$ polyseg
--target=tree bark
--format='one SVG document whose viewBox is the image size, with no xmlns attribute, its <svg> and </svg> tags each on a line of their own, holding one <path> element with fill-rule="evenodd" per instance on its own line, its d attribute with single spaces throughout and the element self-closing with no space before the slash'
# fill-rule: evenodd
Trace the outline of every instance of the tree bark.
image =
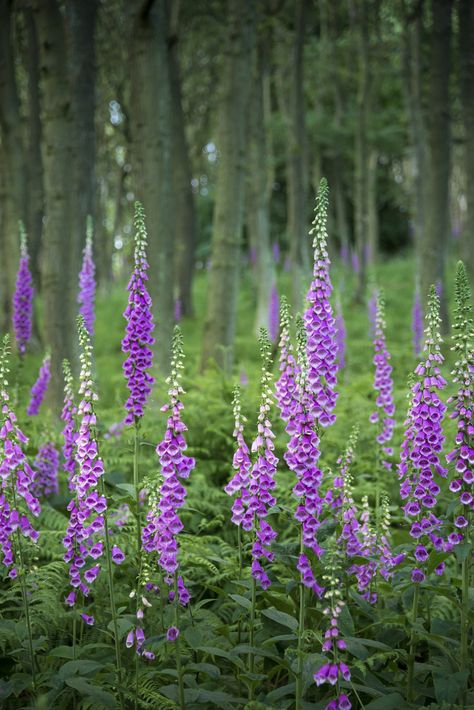
<svg viewBox="0 0 474 710">
<path fill-rule="evenodd" d="M 460 65 L 460 81 L 462 112 L 464 127 L 464 163 L 467 209 L 465 223 L 462 228 L 460 247 L 460 256 L 467 268 L 471 279 L 474 279 L 474 250 L 473 246 L 474 234 L 474 6 L 471 0 L 460 0 L 459 9 L 459 43 Z"/>
<path fill-rule="evenodd" d="M 45 222 L 43 231 L 42 284 L 44 311 L 44 328 L 46 344 L 52 350 L 52 376 L 49 392 L 52 404 L 58 412 L 63 398 L 63 390 L 61 370 L 63 358 L 72 359 L 75 352 L 75 309 L 72 297 L 77 276 L 72 270 L 73 258 L 76 247 L 71 229 L 70 184 L 72 158 L 71 141 L 71 114 L 70 95 L 67 70 L 67 58 L 64 22 L 57 0 L 34 0 L 34 15 L 39 45 L 40 67 L 40 80 L 43 138 L 42 151 L 44 172 Z"/>
<path fill-rule="evenodd" d="M 212 359 L 227 372 L 231 371 L 236 323 L 236 313 L 240 266 L 243 213 L 245 154 L 245 131 L 251 73 L 251 59 L 255 32 L 254 27 L 253 2 L 249 0 L 228 0 L 228 34 L 226 42 L 226 53 L 222 75 L 221 96 L 219 110 L 217 147 L 219 154 L 217 177 L 216 199 L 214 208 L 211 265 L 209 276 L 208 303 L 204 337 L 202 363 L 203 367 Z"/>
<path fill-rule="evenodd" d="M 40 79 L 39 72 L 39 51 L 38 42 L 32 9 L 27 7 L 24 11 L 24 16 L 27 46 L 26 59 L 26 66 L 28 78 L 28 160 L 27 164 L 28 182 L 28 204 L 27 227 L 31 270 L 35 288 L 38 293 L 41 287 L 40 278 L 40 257 L 44 209 L 43 174 L 43 167 L 41 151 L 42 133 L 40 115 L 41 109 L 40 105 L 39 86 Z"/>
<path fill-rule="evenodd" d="M 166 2 L 145 2 L 141 0 L 130 4 L 132 14 L 131 25 L 133 34 L 131 40 L 131 95 L 130 112 L 133 158 L 132 174 L 137 196 L 144 205 L 149 241 L 148 255 L 150 266 L 150 293 L 155 306 L 154 311 L 157 328 L 157 362 L 162 373 L 167 374 L 170 364 L 170 353 L 173 324 L 173 291 L 174 273 L 173 244 L 175 209 L 172 175 L 172 105 L 168 46 L 169 24 L 168 7 Z"/>
<path fill-rule="evenodd" d="M 178 0 L 172 4 L 172 12 L 169 42 L 169 53 L 172 111 L 173 151 L 173 181 L 176 203 L 175 226 L 176 284 L 176 297 L 180 302 L 182 316 L 191 316 L 193 312 L 193 296 L 192 291 L 197 233 L 197 220 L 193 193 L 191 185 L 192 171 L 187 140 L 185 130 L 185 120 L 182 102 L 181 82 L 179 61 Z"/>
<path fill-rule="evenodd" d="M 76 251 L 73 255 L 73 271 L 79 273 L 86 231 L 86 221 L 89 214 L 95 224 L 96 208 L 96 175 L 95 171 L 96 149 L 95 117 L 96 97 L 95 24 L 96 26 L 97 0 L 67 0 L 66 11 L 69 52 L 69 70 L 71 89 L 71 106 L 74 135 L 71 195 L 71 226 Z"/>
<path fill-rule="evenodd" d="M 288 230 L 290 241 L 290 254 L 292 274 L 292 295 L 293 307 L 298 311 L 302 300 L 303 274 L 309 272 L 309 249 L 307 215 L 307 197 L 308 179 L 306 162 L 307 140 L 306 134 L 303 83 L 303 59 L 307 0 L 297 0 L 295 7 L 295 31 L 292 54 L 292 62 L 290 84 L 289 117 L 289 149 L 287 171 L 287 178 Z"/>
<path fill-rule="evenodd" d="M 270 304 L 272 291 L 276 286 L 276 272 L 271 243 L 270 226 L 270 202 L 272 187 L 268 182 L 272 177 L 269 167 L 264 107 L 264 75 L 267 71 L 265 47 L 260 46 L 256 49 L 249 107 L 249 153 L 247 183 L 247 224 L 250 242 L 254 248 L 256 259 L 254 272 L 257 303 L 254 330 L 257 336 L 261 327 L 270 329 Z"/>
<path fill-rule="evenodd" d="M 1 163 L 1 255 L 2 259 L 1 298 L 1 327 L 4 333 L 9 328 L 12 309 L 12 299 L 19 257 L 19 228 L 18 223 L 20 219 L 26 224 L 26 168 L 20 116 L 20 105 L 15 73 L 15 63 L 13 42 L 13 4 L 11 0 L 0 0 L 0 105 Z"/>
<path fill-rule="evenodd" d="M 449 87 L 451 36 L 451 0 L 432 0 L 432 11 L 433 21 L 431 47 L 429 100 L 428 105 L 428 179 L 426 183 L 426 215 L 421 250 L 421 283 L 423 296 L 426 300 L 431 283 L 441 284 L 441 310 L 444 331 L 448 328 L 448 318 L 445 281 L 445 268 L 450 220 L 449 219 L 449 188 L 451 151 L 450 142 Z"/>
</svg>

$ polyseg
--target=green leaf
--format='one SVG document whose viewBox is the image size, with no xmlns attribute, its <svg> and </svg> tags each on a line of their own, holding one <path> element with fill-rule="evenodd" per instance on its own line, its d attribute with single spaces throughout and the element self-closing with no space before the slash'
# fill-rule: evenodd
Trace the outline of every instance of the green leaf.
<svg viewBox="0 0 474 710">
<path fill-rule="evenodd" d="M 296 688 L 296 684 L 297 683 L 293 682 L 286 685 L 277 688 L 271 691 L 265 698 L 267 702 L 273 703 L 287 696 L 294 696 Z"/>
<path fill-rule="evenodd" d="M 89 683 L 87 679 L 81 677 L 67 678 L 65 683 L 79 692 L 83 696 L 90 697 L 94 702 L 112 710 L 116 710 L 116 702 L 114 696 L 100 688 Z"/>
<path fill-rule="evenodd" d="M 73 648 L 70 646 L 59 646 L 54 648 L 50 651 L 48 655 L 52 657 L 65 658 L 73 659 Z"/>
<path fill-rule="evenodd" d="M 241 595 L 237 594 L 230 594 L 229 596 L 238 604 L 247 610 L 251 611 L 251 601 L 245 597 Z"/>
<path fill-rule="evenodd" d="M 467 671 L 461 672 L 447 674 L 434 672 L 432 673 L 435 691 L 436 699 L 438 703 L 455 703 L 461 693 L 465 690 L 469 674 Z"/>
<path fill-rule="evenodd" d="M 103 664 L 96 661 L 81 659 L 67 662 L 59 669 L 57 676 L 63 680 L 72 676 L 78 673 L 84 674 L 84 675 L 92 672 L 100 668 L 103 668 Z"/>
<path fill-rule="evenodd" d="M 193 672 L 199 673 L 203 673 L 207 674 L 211 678 L 215 679 L 219 678 L 220 674 L 220 669 L 216 665 L 208 663 L 190 663 L 186 665 L 186 673 Z"/>
<path fill-rule="evenodd" d="M 275 622 L 287 627 L 288 628 L 293 631 L 296 632 L 298 628 L 298 622 L 295 618 L 284 612 L 282 612 L 274 608 L 262 610 L 262 615 L 263 615 Z"/>
<path fill-rule="evenodd" d="M 390 693 L 374 700 L 369 703 L 365 705 L 365 710 L 396 710 L 399 708 L 403 708 L 404 704 L 404 700 L 402 696 L 398 693 Z"/>
<path fill-rule="evenodd" d="M 465 542 L 459 544 L 455 546 L 454 550 L 457 561 L 461 562 L 465 561 L 468 557 L 470 552 L 471 546 L 470 542 Z"/>
</svg>

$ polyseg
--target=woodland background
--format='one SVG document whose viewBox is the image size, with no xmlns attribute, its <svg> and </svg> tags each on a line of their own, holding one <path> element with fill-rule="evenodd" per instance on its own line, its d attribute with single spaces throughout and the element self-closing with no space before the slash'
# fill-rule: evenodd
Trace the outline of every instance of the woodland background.
<svg viewBox="0 0 474 710">
<path fill-rule="evenodd" d="M 474 263 L 471 235 L 474 231 L 474 4 L 469 0 L 179 0 L 0 0 L 0 167 L 1 331 L 8 329 L 19 250 L 18 219 L 26 223 L 36 292 L 41 296 L 35 338 L 52 349 L 54 370 L 58 373 L 62 357 L 74 357 L 77 282 L 88 214 L 94 221 L 94 252 L 99 283 L 104 292 L 128 273 L 132 247 L 132 202 L 138 198 L 144 203 L 149 234 L 150 284 L 158 327 L 157 357 L 162 371 L 167 371 L 171 333 L 177 307 L 183 316 L 193 316 L 193 279 L 198 269 L 208 271 L 201 343 L 201 365 L 213 359 L 227 370 L 232 368 L 240 271 L 250 269 L 255 279 L 251 306 L 256 312 L 255 328 L 268 323 L 278 250 L 281 268 L 291 272 L 291 301 L 297 311 L 308 280 L 311 258 L 309 232 L 315 188 L 323 174 L 331 186 L 330 258 L 351 263 L 357 275 L 352 300 L 362 302 L 375 263 L 400 253 L 412 254 L 424 299 L 430 282 L 444 283 L 447 258 L 460 255 L 472 274 Z M 54 402 L 62 401 L 61 377 L 51 382 Z M 446 289 L 441 288 L 442 310 L 447 328 Z M 398 285 L 414 290 L 415 282 Z"/>
</svg>

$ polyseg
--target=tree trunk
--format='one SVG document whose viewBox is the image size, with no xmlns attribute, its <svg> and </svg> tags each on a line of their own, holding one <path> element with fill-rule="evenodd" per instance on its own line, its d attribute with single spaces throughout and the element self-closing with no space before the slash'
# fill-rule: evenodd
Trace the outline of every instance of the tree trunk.
<svg viewBox="0 0 474 710">
<path fill-rule="evenodd" d="M 368 185 L 367 204 L 368 216 L 367 220 L 368 226 L 366 253 L 364 254 L 366 263 L 368 266 L 376 263 L 378 256 L 378 244 L 379 240 L 378 235 L 379 227 L 377 197 L 378 199 L 377 185 L 378 153 L 374 147 L 369 152 L 368 171 Z"/>
<path fill-rule="evenodd" d="M 412 146 L 413 158 L 413 175 L 414 189 L 410 191 L 412 195 L 411 205 L 414 233 L 415 254 L 418 275 L 420 270 L 420 251 L 422 236 L 424 228 L 424 202 L 425 196 L 424 185 L 428 178 L 426 171 L 426 133 L 423 114 L 421 41 L 423 25 L 422 5 L 420 1 L 411 17 L 404 2 L 402 5 L 403 37 L 402 53 L 403 79 L 403 86 L 409 121 L 410 138 Z"/>
<path fill-rule="evenodd" d="M 293 48 L 290 84 L 289 119 L 289 150 L 287 170 L 287 178 L 288 230 L 290 241 L 290 254 L 292 274 L 292 295 L 293 307 L 298 311 L 301 305 L 303 293 L 303 274 L 309 272 L 309 247 L 307 217 L 307 175 L 306 156 L 307 146 L 303 86 L 303 60 L 306 14 L 307 4 L 306 0 L 297 0 L 295 7 L 295 32 Z"/>
<path fill-rule="evenodd" d="M 197 233 L 197 222 L 194 198 L 191 185 L 192 170 L 185 130 L 185 120 L 182 102 L 181 82 L 179 60 L 179 38 L 177 17 L 179 2 L 175 0 L 172 6 L 172 12 L 169 43 L 169 52 L 173 131 L 173 183 L 176 201 L 175 226 L 176 286 L 176 297 L 180 302 L 181 315 L 190 317 L 193 313 L 193 296 L 192 291 Z"/>
<path fill-rule="evenodd" d="M 149 242 L 148 255 L 150 266 L 150 294 L 155 305 L 154 313 L 157 324 L 157 362 L 162 373 L 167 374 L 170 364 L 170 353 L 173 322 L 173 263 L 173 242 L 175 211 L 174 193 L 172 181 L 172 100 L 170 86 L 169 54 L 167 45 L 169 20 L 167 4 L 161 1 L 152 3 L 141 0 L 131 3 L 132 19 L 131 94 L 130 111 L 133 157 L 133 183 L 137 186 L 136 193 L 144 205 Z"/>
<path fill-rule="evenodd" d="M 32 275 L 35 288 L 38 293 L 41 287 L 40 276 L 40 256 L 44 209 L 43 178 L 43 167 L 41 151 L 42 136 L 40 114 L 39 77 L 39 49 L 33 13 L 31 8 L 24 8 L 24 15 L 27 45 L 26 62 L 28 81 L 28 160 L 27 164 L 28 180 L 28 211 L 27 220 L 28 242 Z"/>
<path fill-rule="evenodd" d="M 368 121 L 370 94 L 369 39 L 367 0 L 357 0 L 355 4 L 357 40 L 358 44 L 358 83 L 356 109 L 355 147 L 354 225 L 355 229 L 355 244 L 359 262 L 358 287 L 357 285 L 356 299 L 360 301 L 364 297 L 366 285 L 367 265 L 367 238 L 369 226 L 369 205 L 368 201 L 369 189 L 369 160 Z"/>
<path fill-rule="evenodd" d="M 441 287 L 441 310 L 444 331 L 448 328 L 448 319 L 445 282 L 445 267 L 450 219 L 449 213 L 450 145 L 449 86 L 451 30 L 451 0 L 432 0 L 432 11 L 433 21 L 431 47 L 430 86 L 428 109 L 428 178 L 426 186 L 426 210 L 424 230 L 421 248 L 421 280 L 423 299 L 427 298 L 430 285 L 438 282 Z"/>
<path fill-rule="evenodd" d="M 228 34 L 226 44 L 226 53 L 222 75 L 221 96 L 219 109 L 217 146 L 220 158 L 217 168 L 217 183 L 213 222 L 213 233 L 207 309 L 202 362 L 204 367 L 212 357 L 227 372 L 231 371 L 236 323 L 236 313 L 240 266 L 243 213 L 245 154 L 245 131 L 251 73 L 251 61 L 255 32 L 252 0 L 228 0 Z"/>
<path fill-rule="evenodd" d="M 70 185 L 72 157 L 71 142 L 71 112 L 64 22 L 57 0 L 35 0 L 34 12 L 39 48 L 43 144 L 42 149 L 44 176 L 45 216 L 41 280 L 43 296 L 45 341 L 52 351 L 52 376 L 49 392 L 52 403 L 59 412 L 63 397 L 63 382 L 61 371 L 63 358 L 72 358 L 74 353 L 75 331 L 74 307 L 72 298 L 77 276 L 71 269 L 76 246 L 71 230 Z"/>
<path fill-rule="evenodd" d="M 21 218 L 26 224 L 26 167 L 20 117 L 20 107 L 15 72 L 14 48 L 12 42 L 13 34 L 13 4 L 11 0 L 0 0 L 0 109 L 1 161 L 2 176 L 1 181 L 1 257 L 2 261 L 1 296 L 1 312 L 0 324 L 3 332 L 9 329 L 12 307 L 12 299 L 19 257 L 19 228 L 18 223 Z"/>
<path fill-rule="evenodd" d="M 71 227 L 76 251 L 73 255 L 73 273 L 79 273 L 85 239 L 87 215 L 91 215 L 95 224 L 96 208 L 96 175 L 95 171 L 96 151 L 95 117 L 96 95 L 95 29 L 97 6 L 97 0 L 88 0 L 80 2 L 76 0 L 67 0 L 66 13 L 69 48 L 69 66 L 71 89 L 71 103 L 74 138 L 73 145 L 73 162 L 71 192 Z"/>
<path fill-rule="evenodd" d="M 464 127 L 464 162 L 467 208 L 466 219 L 462 229 L 460 248 L 460 256 L 467 268 L 471 279 L 474 279 L 474 250 L 473 246 L 474 234 L 474 6 L 471 0 L 460 0 L 459 9 L 459 38 L 461 93 L 462 112 Z"/>
<path fill-rule="evenodd" d="M 247 224 L 250 242 L 255 250 L 256 260 L 255 265 L 256 313 L 254 330 L 257 336 L 261 327 L 270 330 L 270 306 L 272 291 L 276 286 L 276 273 L 270 234 L 270 206 L 271 186 L 267 182 L 269 177 L 266 130 L 264 108 L 264 73 L 267 69 L 264 63 L 263 47 L 259 47 L 255 53 L 254 72 L 252 79 L 249 107 L 249 153 L 247 183 Z"/>
</svg>

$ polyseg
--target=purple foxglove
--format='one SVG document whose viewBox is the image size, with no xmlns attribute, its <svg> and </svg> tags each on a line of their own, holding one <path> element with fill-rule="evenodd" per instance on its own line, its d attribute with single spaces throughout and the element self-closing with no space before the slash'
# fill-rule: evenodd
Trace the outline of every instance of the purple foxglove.
<svg viewBox="0 0 474 710">
<path fill-rule="evenodd" d="M 415 377 L 411 389 L 411 399 L 407 418 L 405 423 L 406 428 L 401 450 L 401 458 L 398 470 L 401 483 L 400 492 L 402 499 L 407 502 L 403 507 L 406 519 L 411 523 L 410 534 L 416 545 L 424 545 L 428 551 L 446 549 L 439 533 L 442 523 L 433 513 L 440 490 L 440 478 L 445 478 L 448 470 L 441 465 L 441 453 L 444 441 L 442 423 L 446 407 L 437 393 L 447 385 L 439 370 L 444 359 L 440 351 L 441 338 L 439 331 L 440 320 L 439 313 L 439 299 L 433 286 L 430 292 L 425 334 L 424 358 L 415 369 Z M 417 563 L 412 575 L 412 580 L 417 583 L 425 578 L 428 559 L 423 563 Z"/>
<path fill-rule="evenodd" d="M 382 454 L 382 466 L 391 470 L 392 464 L 383 457 L 393 455 L 393 449 L 388 445 L 392 438 L 395 425 L 394 415 L 395 411 L 393 392 L 392 366 L 390 364 L 390 354 L 387 348 L 385 332 L 386 327 L 385 318 L 385 302 L 382 290 L 378 290 L 374 336 L 374 355 L 373 362 L 375 366 L 374 388 L 377 394 L 376 399 L 376 409 L 370 417 L 371 423 L 378 425 L 377 442 Z"/>
<path fill-rule="evenodd" d="M 323 427 L 333 424 L 335 420 L 334 410 L 336 403 L 337 347 L 335 321 L 330 300 L 332 286 L 329 271 L 330 262 L 327 250 L 327 228 L 328 188 L 327 181 L 323 178 L 320 183 L 316 201 L 315 216 L 310 233 L 314 235 L 313 241 L 314 257 L 313 280 L 307 295 L 308 306 L 304 314 L 304 318 L 307 335 L 308 384 L 311 392 L 311 408 L 317 423 Z"/>
<path fill-rule="evenodd" d="M 26 235 L 22 224 L 20 222 L 20 258 L 13 301 L 13 327 L 17 346 L 20 356 L 24 355 L 32 333 L 33 301 L 33 295 L 32 278 L 29 266 L 29 257 L 27 248 Z"/>
<path fill-rule="evenodd" d="M 457 392 L 449 398 L 448 403 L 452 409 L 450 417 L 456 421 L 457 429 L 454 447 L 446 457 L 452 471 L 450 475 L 450 490 L 460 498 L 454 523 L 457 530 L 451 538 L 457 541 L 464 537 L 464 530 L 468 530 L 474 506 L 473 488 L 474 478 L 474 434 L 473 411 L 474 383 L 474 352 L 473 347 L 474 331 L 469 280 L 463 262 L 458 262 L 455 293 L 456 303 L 455 317 L 453 325 L 454 332 L 452 348 L 456 354 L 456 362 L 451 374 L 453 382 L 457 385 Z"/>
<path fill-rule="evenodd" d="M 22 447 L 29 441 L 18 426 L 16 416 L 10 407 L 9 401 L 7 376 L 8 370 L 9 336 L 5 336 L 0 357 L 0 399 L 1 403 L 0 436 L 0 551 L 1 561 L 8 571 L 9 578 L 17 577 L 17 563 L 19 539 L 18 532 L 35 543 L 40 535 L 32 525 L 29 514 L 37 517 L 41 510 L 40 504 L 33 492 L 34 473 L 27 460 Z"/>
<path fill-rule="evenodd" d="M 244 426 L 246 419 L 241 413 L 240 390 L 237 386 L 234 388 L 233 405 L 233 409 L 235 425 L 233 434 L 236 440 L 237 447 L 234 454 L 233 463 L 234 475 L 224 489 L 227 494 L 232 496 L 236 496 L 232 508 L 232 522 L 237 525 L 241 525 L 243 519 L 251 496 L 249 489 L 251 463 L 250 454 L 244 435 Z M 250 525 L 253 521 L 246 516 L 246 520 Z"/>
<path fill-rule="evenodd" d="M 33 463 L 32 467 L 35 473 L 33 485 L 34 494 L 37 498 L 48 497 L 59 492 L 58 478 L 59 460 L 59 455 L 57 449 L 51 441 L 39 448 L 38 453 Z"/>
<path fill-rule="evenodd" d="M 144 210 L 140 203 L 136 201 L 134 222 L 135 232 L 135 266 L 128 285 L 129 297 L 128 304 L 124 316 L 127 322 L 125 335 L 122 341 L 122 351 L 128 355 L 123 365 L 123 369 L 129 391 L 129 396 L 125 405 L 127 413 L 125 424 L 133 424 L 143 416 L 146 403 L 150 394 L 154 379 L 149 373 L 153 360 L 153 355 L 151 347 L 155 342 L 152 335 L 154 328 L 151 310 L 152 302 L 146 286 L 149 267 L 146 256 L 147 236 L 145 224 Z"/>
<path fill-rule="evenodd" d="M 276 284 L 272 286 L 269 305 L 269 336 L 272 343 L 276 342 L 278 337 L 279 321 L 279 296 Z"/>
<path fill-rule="evenodd" d="M 87 227 L 86 242 L 83 253 L 82 267 L 79 276 L 79 291 L 78 295 L 79 313 L 83 316 L 85 325 L 92 338 L 94 332 L 95 312 L 94 307 L 96 287 L 95 278 L 95 266 L 93 256 L 92 235 L 93 237 L 92 220 L 89 216 L 87 222 Z"/>
<path fill-rule="evenodd" d="M 142 534 L 142 545 L 145 552 L 155 556 L 164 576 L 165 583 L 170 586 L 174 584 L 174 590 L 169 593 L 170 600 L 185 606 L 189 601 L 190 595 L 179 573 L 179 534 L 183 528 L 179 515 L 179 510 L 185 503 L 186 489 L 182 482 L 188 478 L 195 465 L 195 459 L 184 454 L 187 447 L 185 436 L 187 429 L 181 417 L 183 388 L 181 382 L 184 356 L 181 329 L 176 325 L 174 331 L 172 346 L 171 375 L 167 378 L 169 401 L 161 410 L 168 412 L 167 426 L 163 440 L 157 445 L 156 452 L 159 458 L 162 478 L 161 484 L 156 484 L 155 488 L 149 487 L 149 495 L 150 507 Z"/>
<path fill-rule="evenodd" d="M 90 592 L 90 587 L 100 573 L 101 566 L 99 561 L 103 554 L 107 509 L 107 501 L 102 491 L 101 480 L 104 475 L 104 465 L 99 453 L 95 430 L 97 422 L 94 406 L 98 398 L 96 393 L 92 376 L 92 348 L 90 335 L 84 323 L 83 317 L 79 315 L 78 322 L 79 340 L 81 348 L 80 361 L 81 365 L 79 394 L 81 399 L 78 408 L 79 427 L 75 443 L 77 469 L 71 480 L 73 485 L 72 498 L 67 507 L 70 517 L 63 543 L 65 550 L 64 559 L 69 565 L 69 579 L 72 589 L 65 602 L 72 606 L 77 602 L 77 590 L 87 597 Z M 82 613 L 82 617 L 87 624 L 94 624 L 94 618 Z"/>
<path fill-rule="evenodd" d="M 38 414 L 48 388 L 51 377 L 51 360 L 50 355 L 48 352 L 45 356 L 39 371 L 38 377 L 35 383 L 31 389 L 31 396 L 27 411 L 28 416 L 37 416 Z"/>
<path fill-rule="evenodd" d="M 276 485 L 275 476 L 278 460 L 274 453 L 274 436 L 270 419 L 270 412 L 273 398 L 271 384 L 272 375 L 270 371 L 271 355 L 271 345 L 265 330 L 261 329 L 259 338 L 262 362 L 261 377 L 261 396 L 259 412 L 257 422 L 257 435 L 252 444 L 251 450 L 254 455 L 254 462 L 250 471 L 249 489 L 250 495 L 242 520 L 242 527 L 246 530 L 253 530 L 255 538 L 252 547 L 252 557 L 251 574 L 258 584 L 265 590 L 270 586 L 271 582 L 262 562 L 271 562 L 274 556 L 271 550 L 271 545 L 277 534 L 266 520 L 270 508 L 275 505 L 276 500 L 272 492 Z"/>
<path fill-rule="evenodd" d="M 77 435 L 76 430 L 76 422 L 77 408 L 74 401 L 73 384 L 73 380 L 69 362 L 66 360 L 63 361 L 63 371 L 65 384 L 63 409 L 61 414 L 61 418 L 64 423 L 64 427 L 62 431 L 63 441 L 62 454 L 63 452 L 63 470 L 67 473 L 69 486 L 70 491 L 74 490 L 74 484 L 73 479 L 76 469 L 76 463 L 75 448 Z"/>
<path fill-rule="evenodd" d="M 320 557 L 323 551 L 318 542 L 317 534 L 324 502 L 320 492 L 323 474 L 318 465 L 320 454 L 317 426 L 312 408 L 312 395 L 308 380 L 308 365 L 306 345 L 306 332 L 301 318 L 297 327 L 298 349 L 297 410 L 286 426 L 286 430 L 290 437 L 287 450 L 284 457 L 289 468 L 296 475 L 297 481 L 293 488 L 293 493 L 297 500 L 296 510 L 294 516 L 301 526 L 302 540 L 302 551 L 299 558 L 298 566 L 303 584 L 320 597 L 322 589 L 314 577 L 308 558 L 304 552 L 305 548 Z"/>
<path fill-rule="evenodd" d="M 280 411 L 281 418 L 287 423 L 295 413 L 298 406 L 298 402 L 296 382 L 297 366 L 293 352 L 293 348 L 290 335 L 290 327 L 291 319 L 289 306 L 286 298 L 282 295 L 280 313 L 280 340 L 279 344 L 280 352 L 280 359 L 279 363 L 280 377 L 275 383 L 276 397 Z"/>
<path fill-rule="evenodd" d="M 376 325 L 377 306 L 378 296 L 378 292 L 377 288 L 373 287 L 371 293 L 367 306 L 368 307 L 369 329 L 369 333 L 371 337 L 374 337 Z"/>
</svg>

